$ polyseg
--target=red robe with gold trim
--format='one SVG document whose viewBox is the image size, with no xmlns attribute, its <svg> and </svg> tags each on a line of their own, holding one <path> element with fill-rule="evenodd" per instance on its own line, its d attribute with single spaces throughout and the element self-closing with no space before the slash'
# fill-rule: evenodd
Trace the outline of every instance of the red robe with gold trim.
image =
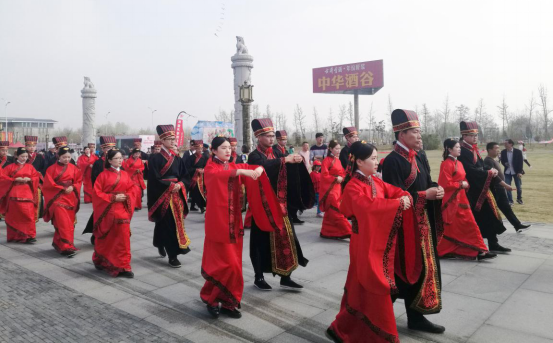
<svg viewBox="0 0 553 343">
<path fill-rule="evenodd" d="M 124 165 L 124 169 L 129 175 L 135 186 L 134 189 L 135 196 L 134 197 L 134 208 L 138 209 L 142 209 L 142 201 L 143 191 L 146 187 L 143 176 L 145 167 L 144 163 L 141 158 L 135 159 L 131 157 L 127 159 Z"/>
<path fill-rule="evenodd" d="M 390 294 L 397 292 L 394 276 L 394 264 L 397 236 L 405 231 L 413 231 L 415 228 L 413 220 L 403 221 L 403 215 L 414 210 L 403 211 L 403 204 L 400 198 L 410 194 L 375 177 L 367 177 L 355 172 L 352 178 L 345 187 L 340 211 L 353 221 L 353 232 L 350 242 L 350 263 L 340 310 L 330 328 L 343 342 L 399 342 L 399 338 Z"/>
<path fill-rule="evenodd" d="M 82 184 L 82 178 L 81 173 L 77 167 L 70 163 L 64 166 L 58 162 L 49 167 L 44 178 L 43 190 L 45 202 L 45 208 L 43 218 L 45 222 L 51 222 L 55 229 L 55 232 L 52 245 L 59 252 L 70 252 L 79 250 L 74 245 L 74 229 L 76 221 L 76 213 L 78 212 L 80 203 L 80 191 Z M 69 193 L 64 192 L 69 186 L 73 186 L 73 191 Z"/>
<path fill-rule="evenodd" d="M 40 175 L 31 164 L 21 164 L 17 162 L 0 170 L 0 212 L 5 218 L 7 229 L 7 241 L 25 242 L 28 239 L 36 237 L 36 228 L 38 202 L 38 190 Z M 19 177 L 24 178 L 30 178 L 31 182 L 18 182 L 14 180 Z"/>
<path fill-rule="evenodd" d="M 130 224 L 133 213 L 136 193 L 134 184 L 126 171 L 118 171 L 113 168 L 108 168 L 100 174 L 95 183 L 93 197 L 94 221 L 93 231 L 95 238 L 94 252 L 92 259 L 94 264 L 104 269 L 112 276 L 117 276 L 120 272 L 131 271 L 130 261 L 131 257 L 130 237 L 131 235 Z M 126 202 L 116 202 L 115 198 L 117 194 L 123 194 L 127 196 Z"/>
<path fill-rule="evenodd" d="M 242 184 L 246 185 L 250 202 L 256 221 L 265 231 L 274 231 L 274 226 L 283 228 L 282 216 L 276 197 L 272 192 L 266 192 L 266 198 L 262 199 L 260 189 L 271 189 L 268 177 L 264 173 L 257 181 L 244 177 L 236 176 L 237 169 L 245 169 L 254 170 L 259 166 L 230 162 L 225 163 L 213 157 L 206 165 L 204 175 L 206 188 L 209 199 L 205 224 L 206 233 L 202 261 L 202 275 L 206 281 L 200 293 L 201 300 L 213 307 L 220 302 L 223 307 L 230 309 L 240 308 L 240 304 L 243 292 L 242 255 L 244 233 L 241 210 L 242 192 Z"/>
<path fill-rule="evenodd" d="M 461 183 L 466 180 L 466 173 L 463 167 L 462 163 L 451 157 L 449 157 L 441 164 L 438 184 L 444 188 L 445 193 L 442 203 L 442 214 L 444 225 L 444 234 L 438 245 L 438 253 L 440 257 L 458 257 L 464 259 L 475 259 L 477 255 L 488 251 L 487 247 L 484 242 L 478 226 L 471 211 L 469 202 L 465 190 L 461 188 Z"/>
<path fill-rule="evenodd" d="M 320 210 L 325 213 L 320 234 L 320 237 L 338 239 L 349 238 L 351 235 L 351 226 L 349 222 L 339 210 L 341 194 L 341 184 L 337 182 L 337 177 L 339 176 L 345 179 L 345 171 L 339 159 L 333 156 L 328 156 L 323 160 L 321 172 L 319 195 L 320 199 Z"/>
<path fill-rule="evenodd" d="M 94 163 L 99 159 L 95 153 L 90 156 L 82 155 L 78 158 L 77 165 L 81 172 L 83 180 L 84 203 L 87 204 L 92 202 L 93 185 L 91 178 L 92 167 Z"/>
</svg>

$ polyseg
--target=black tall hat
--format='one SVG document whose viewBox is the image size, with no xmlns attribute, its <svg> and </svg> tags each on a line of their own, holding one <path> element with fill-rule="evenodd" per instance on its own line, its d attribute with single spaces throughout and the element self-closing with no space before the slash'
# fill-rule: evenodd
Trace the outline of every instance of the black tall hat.
<svg viewBox="0 0 553 343">
<path fill-rule="evenodd" d="M 419 120 L 417 114 L 413 111 L 409 110 L 397 109 L 392 112 L 391 116 L 393 128 L 393 132 L 398 132 L 414 128 L 420 128 Z"/>
<path fill-rule="evenodd" d="M 477 122 L 473 121 L 461 121 L 460 124 L 460 131 L 461 135 L 466 135 L 477 134 L 479 133 L 478 126 Z"/>
<path fill-rule="evenodd" d="M 269 118 L 259 118 L 261 119 L 256 119 L 252 120 L 251 125 L 252 129 L 254 132 L 255 137 L 257 137 L 268 132 L 274 132 L 274 128 L 272 120 Z"/>
<path fill-rule="evenodd" d="M 114 136 L 100 136 L 100 143 L 101 147 L 115 147 L 116 145 L 116 140 Z"/>
<path fill-rule="evenodd" d="M 175 136 L 175 129 L 173 125 L 158 125 L 156 128 L 156 130 L 158 134 L 160 139 L 162 140 L 166 138 L 171 136 Z"/>
<path fill-rule="evenodd" d="M 346 138 L 352 135 L 358 134 L 357 128 L 353 127 L 347 127 L 343 128 L 343 134 Z"/>
<path fill-rule="evenodd" d="M 287 132 L 284 130 L 279 130 L 277 131 L 276 132 L 276 136 L 277 140 L 287 140 Z"/>
</svg>

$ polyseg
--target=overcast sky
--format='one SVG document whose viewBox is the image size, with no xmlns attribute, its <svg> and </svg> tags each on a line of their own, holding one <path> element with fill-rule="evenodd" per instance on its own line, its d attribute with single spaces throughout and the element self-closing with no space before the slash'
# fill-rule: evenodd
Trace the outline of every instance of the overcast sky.
<svg viewBox="0 0 553 343">
<path fill-rule="evenodd" d="M 312 68 L 379 59 L 384 59 L 384 87 L 376 95 L 359 97 L 362 120 L 372 102 L 378 118 L 388 118 L 388 95 L 396 108 L 412 109 L 425 103 L 433 110 L 440 107 L 448 94 L 453 105 L 465 104 L 473 110 L 480 98 L 484 98 L 488 112 L 495 112 L 504 95 L 511 110 L 523 110 L 532 92 L 536 95 L 540 83 L 547 85 L 553 98 L 553 2 L 546 0 L 449 1 L 295 0 L 286 1 L 222 0 L 218 1 L 156 0 L 0 0 L 0 97 L 12 102 L 8 107 L 8 116 L 48 118 L 57 120 L 68 126 L 82 126 L 82 107 L 80 95 L 84 76 L 89 76 L 97 89 L 97 124 L 104 124 L 107 111 L 111 121 L 125 121 L 135 128 L 152 126 L 149 107 L 156 109 L 155 124 L 173 123 L 178 112 L 184 110 L 203 119 L 213 119 L 219 109 L 230 110 L 233 106 L 233 75 L 230 58 L 235 53 L 236 35 L 243 36 L 254 62 L 251 81 L 255 86 L 254 98 L 264 112 L 268 103 L 272 110 L 287 112 L 291 124 L 294 106 L 298 103 L 309 115 L 314 105 L 325 119 L 331 106 L 335 113 L 339 105 L 351 101 L 352 95 L 312 94 Z"/>
</svg>

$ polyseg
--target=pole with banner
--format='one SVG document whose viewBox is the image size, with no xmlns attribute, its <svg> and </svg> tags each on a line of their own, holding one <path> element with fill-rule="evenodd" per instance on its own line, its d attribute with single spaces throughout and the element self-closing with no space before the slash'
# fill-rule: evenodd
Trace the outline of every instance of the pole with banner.
<svg viewBox="0 0 553 343">
<path fill-rule="evenodd" d="M 182 111 L 178 114 L 175 127 L 176 143 L 177 147 L 180 147 L 184 145 L 184 117 L 186 113 L 185 111 Z"/>
</svg>

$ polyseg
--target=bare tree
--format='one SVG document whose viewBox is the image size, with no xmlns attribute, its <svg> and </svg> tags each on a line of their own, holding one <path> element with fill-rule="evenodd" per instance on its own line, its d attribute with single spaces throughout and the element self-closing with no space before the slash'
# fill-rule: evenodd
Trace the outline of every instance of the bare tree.
<svg viewBox="0 0 553 343">
<path fill-rule="evenodd" d="M 528 114 L 528 121 L 526 124 L 525 137 L 532 139 L 533 138 L 532 117 L 533 114 L 536 108 L 537 104 L 534 97 L 532 92 L 529 102 L 526 106 L 526 110 Z"/>
<path fill-rule="evenodd" d="M 219 109 L 219 113 L 215 115 L 215 117 L 216 121 L 229 122 L 234 123 L 234 110 L 232 110 L 229 112 Z"/>
<path fill-rule="evenodd" d="M 252 109 L 252 119 L 257 119 L 261 118 L 261 114 L 259 108 L 259 104 L 253 104 Z"/>
<path fill-rule="evenodd" d="M 468 107 L 462 104 L 461 103 L 458 107 L 457 105 L 455 110 L 457 114 L 459 123 L 460 122 L 466 120 L 468 120 L 469 111 L 470 111 Z"/>
<path fill-rule="evenodd" d="M 338 130 L 340 130 L 343 128 L 345 119 L 347 114 L 346 105 L 341 105 L 339 106 L 338 121 L 338 126 L 339 126 Z"/>
<path fill-rule="evenodd" d="M 447 134 L 447 128 L 449 121 L 450 112 L 451 112 L 449 101 L 449 95 L 447 95 L 442 108 L 441 114 L 443 118 L 443 137 L 441 137 L 445 139 L 448 135 Z"/>
<path fill-rule="evenodd" d="M 507 138 L 507 133 L 505 127 L 506 122 L 508 126 L 509 117 L 508 106 L 506 103 L 505 98 L 503 95 L 502 105 L 496 107 L 499 109 L 499 115 L 502 121 L 502 132 L 503 138 Z"/>
<path fill-rule="evenodd" d="M 368 126 L 369 134 L 368 140 L 372 142 L 373 140 L 374 142 L 374 133 L 371 138 L 371 133 L 373 129 L 374 131 L 375 121 L 373 109 L 373 103 L 372 101 L 370 107 L 369 112 L 367 118 L 368 122 Z M 356 128 L 359 130 L 360 130 L 360 128 Z"/>
<path fill-rule="evenodd" d="M 424 133 L 429 133 L 428 128 L 428 121 L 430 114 L 430 112 L 425 102 L 422 106 L 422 110 L 423 126 Z"/>
<path fill-rule="evenodd" d="M 283 113 L 285 112 L 278 112 L 276 115 L 276 125 L 278 130 L 286 130 L 287 132 L 287 116 Z"/>
<path fill-rule="evenodd" d="M 267 105 L 266 110 L 266 118 L 268 118 L 272 120 L 273 122 L 274 120 L 273 115 L 270 108 L 270 105 Z"/>
<path fill-rule="evenodd" d="M 350 126 L 354 126 L 355 125 L 354 112 L 352 103 L 350 100 L 348 107 L 348 112 L 347 110 L 349 120 L 350 122 Z M 359 129 L 358 127 L 357 129 Z"/>
<path fill-rule="evenodd" d="M 313 116 L 315 128 L 316 133 L 317 132 L 319 132 L 320 124 L 320 120 L 319 115 L 317 111 L 316 107 L 313 107 Z"/>
<path fill-rule="evenodd" d="M 298 147 L 301 143 L 301 139 L 305 140 L 305 135 L 306 131 L 305 124 L 305 116 L 301 108 L 298 103 L 294 111 L 294 123 L 296 127 L 296 133 L 299 131 L 299 134 L 296 134 L 296 144 Z"/>
<path fill-rule="evenodd" d="M 476 109 L 475 110 L 475 120 L 476 122 L 480 122 L 482 121 L 485 109 L 485 106 L 483 98 L 482 97 L 479 101 L 479 102 Z"/>
<path fill-rule="evenodd" d="M 547 99 L 548 95 L 547 94 L 547 89 L 544 85 L 540 85 L 538 89 L 539 90 L 540 104 L 542 108 L 542 118 L 544 122 L 544 132 L 543 139 L 548 139 L 550 138 L 548 130 L 548 128 L 550 124 L 550 119 L 549 115 L 553 110 L 548 110 Z"/>
<path fill-rule="evenodd" d="M 330 133 L 330 137 L 331 139 L 335 139 L 337 138 L 339 134 L 340 126 L 339 122 L 333 113 L 332 108 L 329 109 L 328 120 L 328 124 L 326 131 Z M 325 134 L 325 136 L 329 136 L 327 135 Z"/>
</svg>

